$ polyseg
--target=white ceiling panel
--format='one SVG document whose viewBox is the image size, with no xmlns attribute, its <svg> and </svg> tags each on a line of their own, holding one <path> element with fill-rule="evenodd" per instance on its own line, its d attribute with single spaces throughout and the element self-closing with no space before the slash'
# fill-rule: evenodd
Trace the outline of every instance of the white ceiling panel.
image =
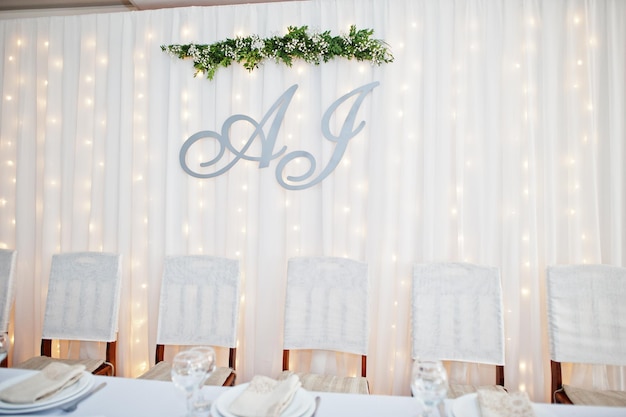
<svg viewBox="0 0 626 417">
<path fill-rule="evenodd" d="M 54 8 L 61 9 L 107 7 L 126 7 L 137 10 L 141 10 L 176 7 L 228 5 L 233 4 L 258 3 L 278 1 L 291 1 L 289 0 L 0 0 L 0 10 L 23 10 L 50 9 Z"/>
<path fill-rule="evenodd" d="M 281 1 L 287 1 L 285 0 L 179 0 L 175 1 L 169 0 L 131 0 L 132 4 L 140 10 L 175 7 L 200 6 L 230 5 L 235 4 L 258 3 Z"/>
<path fill-rule="evenodd" d="M 128 6 L 133 5 L 127 0 L 0 0 L 0 10 L 26 10 L 37 9 L 60 8 L 96 7 L 117 6 Z"/>
</svg>

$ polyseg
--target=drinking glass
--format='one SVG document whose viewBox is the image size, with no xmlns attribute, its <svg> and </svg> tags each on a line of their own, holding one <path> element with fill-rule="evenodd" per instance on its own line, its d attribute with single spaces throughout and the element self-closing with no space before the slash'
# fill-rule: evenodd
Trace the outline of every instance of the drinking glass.
<svg viewBox="0 0 626 417">
<path fill-rule="evenodd" d="M 216 355 L 215 351 L 212 347 L 208 346 L 198 346 L 193 348 L 190 350 L 199 352 L 203 354 L 204 360 L 202 364 L 205 373 L 205 377 L 200 384 L 200 388 L 205 383 L 216 368 Z"/>
<path fill-rule="evenodd" d="M 194 416 L 194 397 L 199 388 L 201 383 L 206 377 L 205 367 L 206 360 L 204 356 L 201 352 L 192 350 L 185 350 L 176 354 L 172 362 L 171 377 L 174 385 L 185 393 L 186 397 L 187 412 L 186 416 L 190 417 Z"/>
<path fill-rule="evenodd" d="M 0 333 L 0 364 L 6 358 L 8 354 L 9 342 L 9 338 L 7 333 Z"/>
<path fill-rule="evenodd" d="M 211 346 L 196 346 L 190 350 L 199 352 L 203 355 L 202 368 L 204 372 L 204 378 L 201 380 L 193 402 L 194 413 L 198 416 L 208 415 L 210 412 L 211 404 L 211 400 L 204 395 L 203 396 L 202 387 L 216 368 L 216 352 Z"/>
<path fill-rule="evenodd" d="M 448 380 L 446 371 L 441 361 L 421 360 L 417 360 L 413 363 L 411 382 L 411 389 L 414 397 L 420 401 L 423 407 L 423 411 L 422 416 L 427 417 L 433 415 L 433 410 L 446 398 L 448 386 Z"/>
</svg>

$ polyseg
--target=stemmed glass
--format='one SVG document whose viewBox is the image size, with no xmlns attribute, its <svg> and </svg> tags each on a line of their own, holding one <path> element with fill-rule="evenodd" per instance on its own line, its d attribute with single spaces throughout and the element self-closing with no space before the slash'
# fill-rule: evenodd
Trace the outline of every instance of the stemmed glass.
<svg viewBox="0 0 626 417">
<path fill-rule="evenodd" d="M 0 363 L 2 363 L 7 356 L 8 354 L 9 339 L 7 333 L 0 333 Z"/>
<path fill-rule="evenodd" d="M 194 397 L 199 388 L 206 377 L 205 365 L 206 363 L 205 355 L 200 351 L 186 350 L 176 354 L 172 362 L 171 375 L 172 380 L 175 386 L 181 390 L 186 394 L 187 412 L 186 416 L 190 417 L 194 416 Z"/>
<path fill-rule="evenodd" d="M 193 405 L 195 414 L 209 414 L 211 406 L 211 401 L 202 394 L 202 387 L 216 368 L 216 354 L 214 349 L 209 346 L 198 346 L 191 349 L 193 351 L 199 352 L 203 355 L 202 368 L 204 372 L 204 377 L 200 382 Z"/>
<path fill-rule="evenodd" d="M 411 380 L 411 389 L 414 397 L 420 400 L 423 406 L 423 411 L 422 416 L 427 417 L 432 416 L 435 407 L 446 398 L 448 387 L 448 382 L 447 373 L 441 361 L 432 360 L 421 360 L 417 359 L 413 364 Z"/>
</svg>

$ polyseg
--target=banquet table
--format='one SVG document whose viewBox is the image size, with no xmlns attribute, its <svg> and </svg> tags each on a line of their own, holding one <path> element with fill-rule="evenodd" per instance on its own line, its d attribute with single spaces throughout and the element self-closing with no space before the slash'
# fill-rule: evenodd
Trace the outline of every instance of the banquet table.
<svg viewBox="0 0 626 417">
<path fill-rule="evenodd" d="M 173 417 L 185 416 L 185 401 L 182 392 L 169 382 L 116 377 L 94 376 L 94 386 L 104 382 L 108 382 L 104 388 L 82 402 L 74 412 L 68 413 L 55 408 L 27 415 L 59 415 L 83 417 L 97 417 L 101 416 L 116 417 L 128 416 Z M 310 393 L 322 398 L 316 417 L 338 417 L 342 416 L 375 417 L 387 416 L 402 417 L 417 417 L 420 408 L 416 399 L 406 396 L 369 395 L 328 393 Z M 537 417 L 609 417 L 626 416 L 626 408 L 574 406 L 535 403 L 534 406 Z M 11 368 L 0 368 L 0 384 L 11 379 L 34 371 Z M 203 389 L 207 395 L 215 399 L 233 388 L 205 386 Z M 446 400 L 447 417 L 454 417 L 450 411 L 454 408 L 454 400 Z"/>
</svg>

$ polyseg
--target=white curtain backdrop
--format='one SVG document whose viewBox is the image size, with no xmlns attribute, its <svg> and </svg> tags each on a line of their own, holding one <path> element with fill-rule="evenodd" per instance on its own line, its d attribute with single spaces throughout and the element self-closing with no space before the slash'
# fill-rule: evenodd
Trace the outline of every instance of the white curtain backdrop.
<svg viewBox="0 0 626 417">
<path fill-rule="evenodd" d="M 160 281 L 164 256 L 180 254 L 206 254 L 241 259 L 244 287 L 238 355 L 238 383 L 249 381 L 255 373 L 277 377 L 281 366 L 284 287 L 288 257 L 303 255 L 344 256 L 367 262 L 372 280 L 373 307 L 368 375 L 373 394 L 409 394 L 409 289 L 412 264 L 435 261 L 467 261 L 501 268 L 506 314 L 506 386 L 511 390 L 526 390 L 536 402 L 550 400 L 544 286 L 545 266 L 557 263 L 604 263 L 623 266 L 626 255 L 626 104 L 626 2 L 619 0 L 319 0 L 312 1 L 0 20 L 0 247 L 18 249 L 17 292 L 13 324 L 13 364 L 38 353 L 51 254 L 84 250 L 122 253 L 124 280 L 118 350 L 118 375 L 136 377 L 153 364 Z M 371 82 L 381 83 L 364 99 L 355 123 L 366 122 L 362 131 L 352 139 L 337 169 L 317 186 L 297 191 L 285 190 L 275 179 L 279 157 L 263 169 L 254 161 L 240 161 L 218 178 L 198 179 L 185 174 L 178 161 L 182 142 L 198 131 L 218 131 L 230 115 L 244 114 L 260 122 L 280 95 L 295 83 L 299 86 L 281 125 L 274 150 L 307 150 L 317 158 L 317 173 L 327 165 L 336 144 L 323 137 L 320 126 L 324 111 L 343 94 Z M 270 62 L 251 73 L 237 65 L 218 71 L 214 80 L 193 77 L 192 62 L 173 58 L 160 50 L 162 44 L 215 42 L 238 35 L 285 35 L 287 26 L 308 25 L 311 30 L 346 34 L 351 24 L 370 29 L 389 44 L 396 61 L 379 66 L 339 59 L 317 66 L 296 61 L 291 68 Z M 343 106 L 332 120 L 331 130 L 338 132 L 348 109 Z M 258 137 L 248 153 L 259 156 Z M 248 137 L 231 135 L 236 147 Z M 192 153 L 200 162 L 209 156 Z"/>
</svg>

